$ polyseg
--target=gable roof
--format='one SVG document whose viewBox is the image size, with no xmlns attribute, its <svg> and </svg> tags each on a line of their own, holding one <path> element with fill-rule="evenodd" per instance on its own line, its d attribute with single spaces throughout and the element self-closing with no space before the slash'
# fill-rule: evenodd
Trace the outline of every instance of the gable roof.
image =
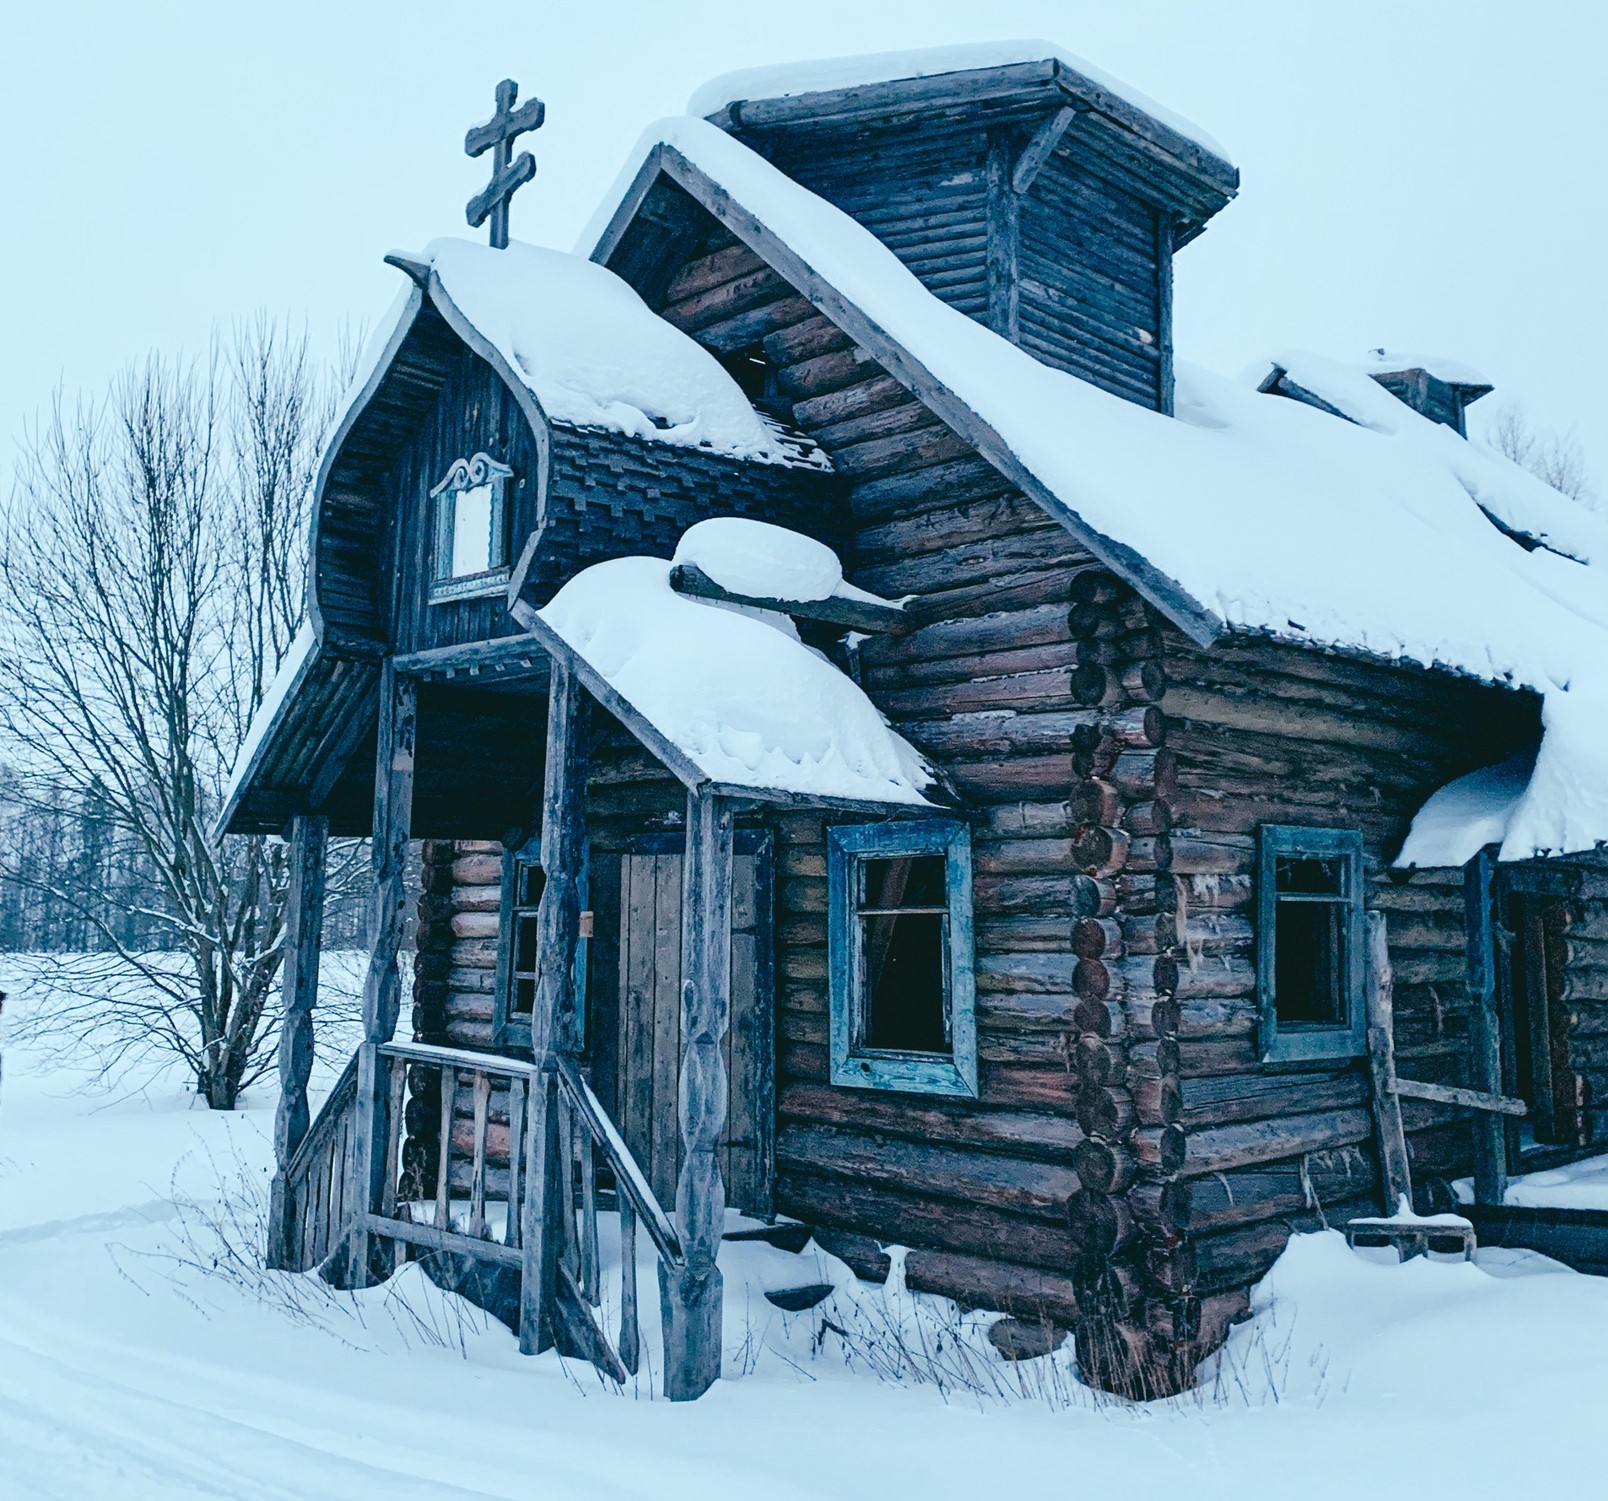
<svg viewBox="0 0 1608 1501">
<path fill-rule="evenodd" d="M 707 121 L 675 117 L 648 129 L 579 247 L 606 265 L 627 239 L 637 210 L 662 179 L 671 181 L 746 243 L 1010 479 L 1182 629 L 1203 644 L 1225 630 L 1255 631 L 1293 642 L 1449 670 L 1571 702 L 1546 715 L 1548 725 L 1593 723 L 1581 706 L 1600 697 L 1608 722 L 1608 597 L 1597 569 L 1556 557 L 1538 564 L 1482 514 L 1482 508 L 1532 516 L 1552 505 L 1516 467 L 1419 417 L 1358 371 L 1357 378 L 1393 410 L 1390 424 L 1347 421 L 1181 366 L 1176 417 L 1149 411 L 1046 365 L 932 295 L 869 231 Z M 1608 833 L 1549 802 L 1543 816 L 1515 819 L 1506 854 L 1589 847 Z M 1547 525 L 1554 536 L 1568 520 L 1560 510 Z M 1332 389 L 1343 404 L 1356 393 Z"/>
</svg>

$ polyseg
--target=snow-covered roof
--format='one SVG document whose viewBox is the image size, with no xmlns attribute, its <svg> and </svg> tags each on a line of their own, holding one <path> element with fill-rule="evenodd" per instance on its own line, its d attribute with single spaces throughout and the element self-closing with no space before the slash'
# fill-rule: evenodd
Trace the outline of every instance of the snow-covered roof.
<svg viewBox="0 0 1608 1501">
<path fill-rule="evenodd" d="M 780 792 L 832 802 L 926 806 L 936 778 L 918 752 L 893 730 L 860 688 L 819 653 L 803 644 L 787 616 L 686 597 L 671 588 L 670 563 L 649 557 L 628 557 L 592 564 L 566 583 L 536 617 L 708 782 L 761 795 Z M 735 521 L 762 533 L 743 567 L 750 591 L 769 598 L 784 597 L 790 580 L 803 580 L 819 562 L 820 545 L 777 527 Z M 689 554 L 701 564 L 715 560 L 718 546 L 693 545 Z M 729 556 L 737 549 L 728 529 L 718 547 Z"/>
<path fill-rule="evenodd" d="M 1228 628 L 1446 669 L 1543 694 L 1549 736 L 1568 735 L 1571 746 L 1544 748 L 1538 764 L 1598 765 L 1608 787 L 1608 710 L 1597 720 L 1593 706 L 1608 699 L 1608 637 L 1600 623 L 1608 607 L 1608 530 L 1502 457 L 1416 414 L 1357 368 L 1290 352 L 1278 362 L 1352 421 L 1181 364 L 1173 418 L 1138 406 L 1045 364 L 933 296 L 870 231 L 704 119 L 673 118 L 649 127 L 588 234 L 592 244 L 602 237 L 631 181 L 654 149 L 674 150 L 860 313 L 974 417 L 973 432 L 990 433 L 1093 545 L 1141 559 L 1175 585 L 1180 609 L 1193 604 Z M 1586 848 L 1608 837 L 1608 819 L 1583 821 L 1536 795 L 1509 833 L 1506 856 Z M 1581 561 L 1524 551 L 1481 511 Z"/>
<path fill-rule="evenodd" d="M 1450 385 L 1491 389 L 1493 384 L 1484 374 L 1465 362 L 1441 356 L 1377 347 L 1366 352 L 1365 364 L 1371 370 L 1383 374 L 1419 369 Z"/>
<path fill-rule="evenodd" d="M 246 783 L 272 730 L 286 712 L 316 653 L 316 635 L 311 621 L 304 621 L 299 628 L 261 702 L 255 712 L 225 787 L 222 800 L 224 814 L 219 827 L 226 827 L 229 813 Z"/>
<path fill-rule="evenodd" d="M 607 429 L 676 446 L 700 448 L 731 457 L 781 463 L 822 462 L 760 414 L 720 363 L 700 344 L 653 313 L 629 285 L 608 269 L 573 254 L 514 241 L 502 250 L 458 238 L 433 240 L 423 252 L 396 259 L 433 270 L 446 297 L 532 393 L 549 419 L 576 426 Z M 376 362 L 387 345 L 390 330 L 382 329 L 369 347 Z M 393 326 L 407 307 L 404 298 L 390 314 Z M 361 392 L 372 372 L 372 363 L 353 386 Z"/>
<path fill-rule="evenodd" d="M 1430 458 L 1449 471 L 1477 505 L 1511 529 L 1577 561 L 1608 566 L 1608 521 L 1542 482 L 1502 454 L 1477 439 L 1464 438 L 1447 425 L 1426 418 L 1381 386 L 1370 374 L 1370 366 L 1351 365 L 1299 350 L 1287 350 L 1252 368 L 1247 379 L 1259 386 L 1273 369 L 1281 369 L 1297 385 L 1316 395 L 1352 422 L 1398 442 L 1403 452 Z"/>
<path fill-rule="evenodd" d="M 722 75 L 702 85 L 689 100 L 687 111 L 692 117 L 710 117 L 734 102 L 788 98 L 884 83 L 941 76 L 946 74 L 1053 61 L 1142 112 L 1226 163 L 1231 160 L 1225 149 L 1197 125 L 1077 55 L 1045 40 L 1005 40 L 796 62 L 741 70 Z"/>
</svg>

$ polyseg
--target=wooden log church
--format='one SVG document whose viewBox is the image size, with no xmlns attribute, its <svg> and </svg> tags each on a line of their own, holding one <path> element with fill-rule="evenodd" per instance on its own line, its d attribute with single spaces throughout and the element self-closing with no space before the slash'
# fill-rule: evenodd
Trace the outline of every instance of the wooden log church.
<svg viewBox="0 0 1608 1501">
<path fill-rule="evenodd" d="M 556 1343 L 621 1378 L 641 1360 L 636 1249 L 657 1262 L 668 1394 L 693 1398 L 721 1374 L 721 1240 L 736 1209 L 797 1246 L 807 1234 L 871 1279 L 905 1246 L 908 1285 L 1075 1336 L 1086 1379 L 1141 1396 L 1187 1385 L 1292 1232 L 1394 1208 L 1445 1209 L 1460 1178 L 1495 1212 L 1508 1174 L 1596 1151 L 1608 1129 L 1608 875 L 1555 801 L 1583 660 L 1608 640 L 1584 605 L 1608 548 L 1560 499 L 1466 438 L 1464 408 L 1490 387 L 1466 368 L 1379 352 L 1351 366 L 1281 355 L 1243 386 L 1174 366 L 1171 262 L 1237 194 L 1238 172 L 1206 135 L 1088 66 L 1042 45 L 855 61 L 724 79 L 651 131 L 575 257 L 508 242 L 508 195 L 534 168 L 510 143 L 542 120 L 508 83 L 468 150 L 494 152 L 493 183 L 469 208 L 492 245 L 446 240 L 394 263 L 404 287 L 322 463 L 311 544 L 310 623 L 253 729 L 222 814 L 227 830 L 284 833 L 293 857 L 271 1258 L 361 1285 L 413 1258 L 506 1317 L 529 1353 Z M 362 1046 L 313 1121 L 307 1105 L 325 840 L 371 836 L 374 878 Z M 602 1278 L 618 1277 L 618 1329 L 597 1311 Z"/>
</svg>

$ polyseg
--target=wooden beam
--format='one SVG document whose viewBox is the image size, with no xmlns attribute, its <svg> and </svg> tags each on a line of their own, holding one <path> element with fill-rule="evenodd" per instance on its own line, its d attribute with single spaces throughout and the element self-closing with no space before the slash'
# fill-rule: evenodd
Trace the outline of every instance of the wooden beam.
<svg viewBox="0 0 1608 1501">
<path fill-rule="evenodd" d="M 364 1041 L 359 1049 L 355 1131 L 348 1186 L 348 1203 L 364 1216 L 378 1207 L 390 1123 L 383 1091 L 390 1065 L 383 1062 L 378 1049 L 393 1038 L 400 1012 L 401 980 L 398 964 L 406 925 L 407 881 L 417 734 L 417 684 L 387 662 L 381 672 L 372 843 L 373 882 L 369 906 L 370 957 L 362 998 Z M 347 1285 L 364 1286 L 382 1272 L 366 1220 L 361 1220 L 351 1239 Z"/>
<path fill-rule="evenodd" d="M 292 1215 L 285 1174 L 311 1123 L 306 1090 L 313 1062 L 313 1013 L 317 996 L 325 882 L 328 818 L 316 815 L 295 815 L 288 831 L 289 861 L 284 961 L 282 971 L 283 1014 L 278 1049 L 278 1064 L 281 1089 L 275 1117 L 274 1139 L 276 1168 L 271 1187 L 267 1255 L 269 1267 L 290 1270 Z"/>
<path fill-rule="evenodd" d="M 521 1229 L 523 1252 L 519 1328 L 520 1350 L 530 1355 L 550 1347 L 555 1337 L 558 1262 L 569 1205 L 561 1201 L 555 1054 L 573 1049 L 576 1002 L 573 980 L 580 925 L 582 868 L 585 854 L 590 702 L 568 659 L 554 658 L 550 677 L 541 830 L 541 862 L 545 879 L 537 917 L 538 938 L 537 977 L 531 1022 L 531 1055 L 540 1075 L 531 1087 L 525 1132 L 526 1180 Z"/>
<path fill-rule="evenodd" d="M 397 672 L 424 677 L 503 666 L 545 667 L 546 653 L 540 645 L 527 635 L 515 635 L 427 649 L 399 655 L 392 660 Z"/>
<path fill-rule="evenodd" d="M 793 617 L 819 621 L 868 634 L 901 634 L 914 628 L 917 623 L 902 607 L 836 596 L 820 600 L 789 600 L 741 594 L 725 589 L 695 565 L 680 564 L 671 568 L 670 586 L 681 594 L 783 613 Z"/>
<path fill-rule="evenodd" d="M 1501 1029 L 1496 972 L 1494 892 L 1495 847 L 1480 850 L 1464 867 L 1465 952 L 1470 1002 L 1469 1039 L 1471 1084 L 1483 1093 L 1499 1094 L 1502 1088 Z M 1507 1187 L 1506 1128 L 1500 1115 L 1482 1113 L 1473 1123 L 1475 1151 L 1475 1203 L 1502 1205 Z"/>
<path fill-rule="evenodd" d="M 1411 1180 L 1394 1067 L 1393 1018 L 1393 975 L 1389 956 L 1386 917 L 1382 911 L 1366 912 L 1366 987 L 1367 1031 L 1374 1114 L 1378 1137 L 1385 1214 L 1395 1214 L 1403 1196 L 1411 1206 Z"/>
<path fill-rule="evenodd" d="M 1025 194 L 1042 168 L 1059 145 L 1066 132 L 1076 121 L 1079 111 L 1069 104 L 1051 115 L 1026 144 L 1017 158 L 1011 177 L 1011 187 L 1017 194 Z"/>
<path fill-rule="evenodd" d="M 724 1041 L 730 1018 L 731 888 L 734 850 L 732 809 L 726 799 L 688 794 L 682 913 L 682 1057 L 679 1085 L 679 1108 L 683 1153 L 676 1203 L 684 1260 L 678 1267 L 659 1262 L 666 1354 L 666 1395 L 675 1401 L 697 1398 L 719 1378 L 722 1352 L 723 1283 L 716 1259 L 724 1227 L 725 1193 L 717 1155 L 726 1122 L 728 1102 Z"/>
<path fill-rule="evenodd" d="M 1020 241 L 1019 197 L 1013 186 L 1014 133 L 1003 127 L 990 132 L 986 163 L 987 215 L 986 267 L 988 291 L 988 328 L 1014 343 L 1019 331 L 1019 281 L 1018 268 Z"/>
<path fill-rule="evenodd" d="M 1398 1096 L 1463 1107 L 1497 1115 L 1522 1117 L 1529 1115 L 1529 1107 L 1524 1101 L 1494 1093 L 1399 1078 L 1394 1081 L 1394 1091 Z"/>
<path fill-rule="evenodd" d="M 1173 267 L 1174 233 L 1173 224 L 1165 213 L 1158 211 L 1155 216 L 1155 241 L 1157 324 L 1155 332 L 1160 357 L 1157 370 L 1158 394 L 1158 410 L 1171 416 L 1175 409 L 1175 385 L 1173 311 Z"/>
</svg>

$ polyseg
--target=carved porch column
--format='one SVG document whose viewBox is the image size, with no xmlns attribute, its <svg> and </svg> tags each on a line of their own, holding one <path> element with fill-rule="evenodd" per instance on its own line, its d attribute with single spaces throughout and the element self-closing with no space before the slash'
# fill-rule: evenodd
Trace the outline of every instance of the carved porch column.
<svg viewBox="0 0 1608 1501">
<path fill-rule="evenodd" d="M 690 792 L 688 797 L 682 921 L 682 1057 L 679 1087 L 679 1113 L 684 1155 L 675 1203 L 685 1259 L 679 1269 L 660 1263 L 659 1271 L 665 1331 L 667 1396 L 676 1401 L 697 1398 L 719 1378 L 721 1366 L 723 1286 L 716 1259 L 724 1227 L 725 1191 L 716 1154 L 727 1118 L 728 1088 L 723 1046 L 730 1015 L 730 950 L 733 818 L 728 800 Z"/>
</svg>

